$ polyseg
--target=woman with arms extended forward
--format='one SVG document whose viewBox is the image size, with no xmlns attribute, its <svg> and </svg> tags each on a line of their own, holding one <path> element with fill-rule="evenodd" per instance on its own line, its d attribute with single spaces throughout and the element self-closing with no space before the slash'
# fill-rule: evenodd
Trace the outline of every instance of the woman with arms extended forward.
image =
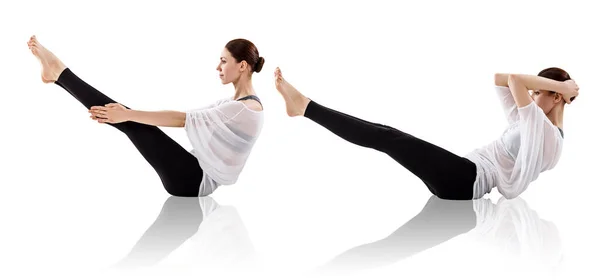
<svg viewBox="0 0 600 280">
<path fill-rule="evenodd" d="M 258 51 L 253 43 L 244 39 L 236 39 L 228 42 L 222 52 L 217 69 L 223 84 L 233 83 L 235 90 L 234 96 L 222 99 L 207 107 L 186 112 L 170 111 L 153 112 L 133 110 L 116 102 L 82 80 L 51 52 L 42 46 L 34 35 L 28 42 L 29 49 L 40 61 L 42 68 L 42 81 L 46 83 L 54 83 L 63 88 L 88 109 L 93 120 L 111 125 L 124 133 L 158 174 L 166 191 L 174 196 L 205 196 L 210 194 L 220 185 L 228 185 L 236 182 L 262 129 L 263 119 L 262 105 L 253 88 L 251 79 L 253 72 L 260 72 L 264 63 L 264 58 L 260 57 Z M 173 127 L 184 127 L 193 147 L 193 151 L 187 151 L 156 126 Z"/>
</svg>

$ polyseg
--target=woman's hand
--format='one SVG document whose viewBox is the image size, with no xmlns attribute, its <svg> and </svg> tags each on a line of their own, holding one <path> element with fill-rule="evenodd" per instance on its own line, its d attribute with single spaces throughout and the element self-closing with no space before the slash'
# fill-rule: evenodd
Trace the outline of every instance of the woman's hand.
<svg viewBox="0 0 600 280">
<path fill-rule="evenodd" d="M 110 123 L 114 124 L 123 122 L 128 121 L 129 114 L 128 114 L 130 110 L 126 108 L 122 105 L 117 103 L 111 103 L 104 106 L 92 106 L 88 112 L 91 114 L 90 118 L 94 120 L 98 121 L 98 123 Z"/>
<path fill-rule="evenodd" d="M 576 84 L 574 80 L 567 80 L 563 82 L 563 85 L 565 89 L 560 93 L 563 95 L 563 99 L 565 100 L 567 104 L 570 104 L 578 95 L 579 86 Z"/>
</svg>

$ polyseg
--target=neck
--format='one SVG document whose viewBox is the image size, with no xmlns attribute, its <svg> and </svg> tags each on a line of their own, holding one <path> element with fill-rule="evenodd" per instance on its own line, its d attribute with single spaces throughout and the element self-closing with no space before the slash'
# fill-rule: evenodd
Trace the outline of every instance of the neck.
<svg viewBox="0 0 600 280">
<path fill-rule="evenodd" d="M 255 95 L 251 80 L 248 78 L 241 78 L 237 81 L 233 83 L 235 90 L 234 100 L 245 97 L 251 95 Z"/>
<path fill-rule="evenodd" d="M 563 118 L 564 108 L 564 104 L 563 104 L 555 106 L 547 115 L 546 115 L 553 124 L 558 127 L 562 129 L 563 127 Z"/>
</svg>

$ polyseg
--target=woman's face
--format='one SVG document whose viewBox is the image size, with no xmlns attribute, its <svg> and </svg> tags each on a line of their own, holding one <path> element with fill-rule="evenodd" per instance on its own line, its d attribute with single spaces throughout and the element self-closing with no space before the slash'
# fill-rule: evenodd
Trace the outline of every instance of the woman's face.
<svg viewBox="0 0 600 280">
<path fill-rule="evenodd" d="M 219 71 L 219 76 L 222 82 L 222 84 L 226 84 L 237 81 L 241 75 L 243 71 L 242 62 L 237 62 L 232 56 L 230 52 L 225 48 L 224 48 L 222 52 L 218 66 L 215 70 Z"/>
<path fill-rule="evenodd" d="M 544 90 L 537 90 L 532 92 L 532 97 L 536 104 L 543 110 L 545 114 L 548 114 L 555 106 L 561 102 L 562 102 L 562 95 Z"/>
</svg>

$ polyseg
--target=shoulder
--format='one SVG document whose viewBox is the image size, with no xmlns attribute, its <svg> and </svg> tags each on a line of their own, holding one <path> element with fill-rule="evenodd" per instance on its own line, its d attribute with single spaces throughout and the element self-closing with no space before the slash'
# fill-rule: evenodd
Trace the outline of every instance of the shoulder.
<svg viewBox="0 0 600 280">
<path fill-rule="evenodd" d="M 495 85 L 494 87 L 495 91 L 497 91 L 499 93 L 507 94 L 511 94 L 510 88 L 506 86 L 501 86 Z"/>
<path fill-rule="evenodd" d="M 535 114 L 546 117 L 545 116 L 545 112 L 544 114 L 543 110 L 533 101 L 528 104 L 524 106 L 520 107 L 518 107 L 518 111 L 523 114 L 528 114 L 530 115 Z"/>
<path fill-rule="evenodd" d="M 235 101 L 231 98 L 224 98 L 222 99 L 217 100 L 214 104 L 217 106 L 228 103 Z"/>
<path fill-rule="evenodd" d="M 247 109 L 251 109 L 250 110 L 259 112 L 263 111 L 263 109 L 262 105 L 258 101 L 250 99 L 246 100 L 237 101 L 244 105 Z"/>
</svg>

